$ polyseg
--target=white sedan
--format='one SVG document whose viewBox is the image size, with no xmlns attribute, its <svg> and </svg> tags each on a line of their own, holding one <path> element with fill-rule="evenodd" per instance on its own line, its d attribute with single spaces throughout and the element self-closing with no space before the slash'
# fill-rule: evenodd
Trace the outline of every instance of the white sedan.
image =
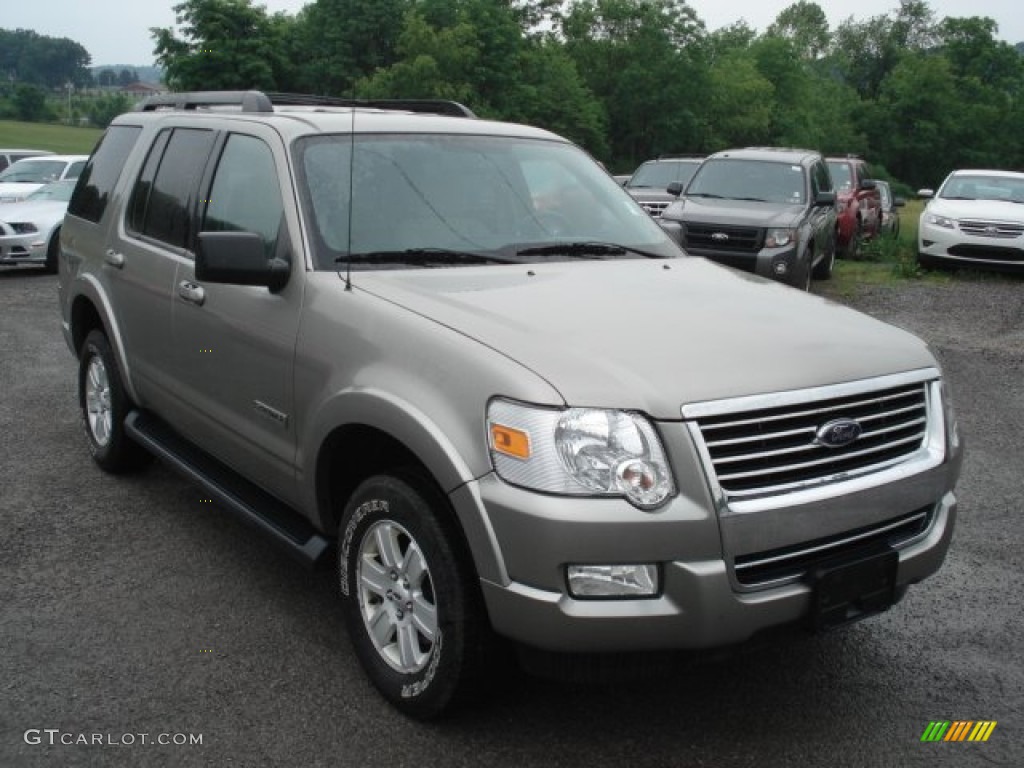
<svg viewBox="0 0 1024 768">
<path fill-rule="evenodd" d="M 88 159 L 88 155 L 51 155 L 43 157 L 37 157 L 18 160 L 0 173 L 0 203 L 4 204 L 24 200 L 30 194 L 49 182 L 66 179 L 77 179 L 84 168 Z"/>
<path fill-rule="evenodd" d="M 932 198 L 921 214 L 918 233 L 918 262 L 924 267 L 952 266 L 1004 271 L 1024 271 L 1024 173 L 992 170 L 959 170 L 950 174 L 933 198 L 930 190 L 920 190 L 919 195 Z"/>
<path fill-rule="evenodd" d="M 70 179 L 50 183 L 35 191 L 25 201 L 0 205 L 0 265 L 25 264 L 42 264 L 47 271 L 56 273 L 60 229 L 76 180 Z"/>
</svg>

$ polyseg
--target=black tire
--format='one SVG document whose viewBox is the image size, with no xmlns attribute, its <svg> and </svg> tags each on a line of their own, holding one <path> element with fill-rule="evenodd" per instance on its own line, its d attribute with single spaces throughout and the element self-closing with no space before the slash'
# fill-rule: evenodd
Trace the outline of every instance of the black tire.
<svg viewBox="0 0 1024 768">
<path fill-rule="evenodd" d="M 51 236 L 47 249 L 47 253 L 43 268 L 46 273 L 53 274 L 57 273 L 58 268 L 60 229 L 59 226 Z"/>
<path fill-rule="evenodd" d="M 829 243 L 826 254 L 824 256 L 814 268 L 812 275 L 814 279 L 821 280 L 830 280 L 833 274 L 836 255 L 836 245 L 835 240 L 833 237 Z"/>
<path fill-rule="evenodd" d="M 420 719 L 430 719 L 477 695 L 486 676 L 493 674 L 491 646 L 492 636 L 475 575 L 454 528 L 443 495 L 430 483 L 411 473 L 370 477 L 355 490 L 344 511 L 339 532 L 338 563 L 344 613 L 351 641 L 365 672 L 384 697 L 405 714 Z"/>
<path fill-rule="evenodd" d="M 122 383 L 116 361 L 105 334 L 99 330 L 93 330 L 87 335 L 79 357 L 78 393 L 83 427 L 90 452 L 95 462 L 104 470 L 111 473 L 121 473 L 136 470 L 148 464 L 152 457 L 141 447 L 132 441 L 125 432 L 124 421 L 132 406 Z"/>
<path fill-rule="evenodd" d="M 860 258 L 864 239 L 863 225 L 860 219 L 857 219 L 853 232 L 849 241 L 846 246 L 845 257 L 854 260 Z"/>
</svg>

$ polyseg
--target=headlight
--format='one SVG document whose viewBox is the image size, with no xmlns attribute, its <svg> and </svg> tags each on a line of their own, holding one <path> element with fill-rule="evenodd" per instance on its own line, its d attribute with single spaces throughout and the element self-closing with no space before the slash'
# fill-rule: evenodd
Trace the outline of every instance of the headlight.
<svg viewBox="0 0 1024 768">
<path fill-rule="evenodd" d="M 948 381 L 944 377 L 940 382 L 940 388 L 946 432 L 947 459 L 952 454 L 960 450 L 960 439 L 959 426 L 954 407 L 952 395 Z"/>
<path fill-rule="evenodd" d="M 954 229 L 956 228 L 956 221 L 953 219 L 938 215 L 925 213 L 925 221 L 930 224 L 945 228 Z"/>
<path fill-rule="evenodd" d="M 766 234 L 765 246 L 770 248 L 773 247 L 783 247 L 788 245 L 796 240 L 797 234 L 796 230 L 792 229 L 769 229 Z"/>
<path fill-rule="evenodd" d="M 626 411 L 581 408 L 551 409 L 496 399 L 489 405 L 487 417 L 490 452 L 496 472 L 506 482 L 538 491 L 573 496 L 623 497 L 638 508 L 651 509 L 659 506 L 675 492 L 674 483 L 662 445 L 651 423 L 642 415 Z"/>
<path fill-rule="evenodd" d="M 16 234 L 25 234 L 34 233 L 38 231 L 35 225 L 31 223 L 11 223 L 10 226 Z"/>
</svg>

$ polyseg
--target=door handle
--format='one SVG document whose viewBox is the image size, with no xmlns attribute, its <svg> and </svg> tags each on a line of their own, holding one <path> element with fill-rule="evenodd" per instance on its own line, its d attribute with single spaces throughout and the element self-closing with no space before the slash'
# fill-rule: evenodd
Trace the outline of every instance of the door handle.
<svg viewBox="0 0 1024 768">
<path fill-rule="evenodd" d="M 116 252 L 112 249 L 108 249 L 105 253 L 105 263 L 118 269 L 122 269 L 124 265 L 125 259 L 123 254 Z"/>
<path fill-rule="evenodd" d="M 179 282 L 178 290 L 179 296 L 186 301 L 201 306 L 205 301 L 205 292 L 202 286 L 187 280 Z"/>
</svg>

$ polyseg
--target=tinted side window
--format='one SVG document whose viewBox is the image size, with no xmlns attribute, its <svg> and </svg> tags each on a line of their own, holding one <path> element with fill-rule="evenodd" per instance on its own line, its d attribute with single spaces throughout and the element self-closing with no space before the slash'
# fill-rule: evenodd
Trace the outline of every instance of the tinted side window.
<svg viewBox="0 0 1024 768">
<path fill-rule="evenodd" d="M 815 195 L 819 192 L 829 192 L 833 191 L 831 177 L 826 166 L 820 162 L 816 162 L 813 167 L 813 176 L 815 191 Z"/>
<path fill-rule="evenodd" d="M 103 136 L 81 174 L 68 208 L 68 213 L 93 222 L 98 222 L 101 218 L 127 159 L 141 132 L 141 127 L 120 125 L 111 127 Z"/>
<path fill-rule="evenodd" d="M 215 133 L 207 130 L 175 128 L 168 139 L 147 196 L 137 195 L 156 153 L 152 152 L 133 194 L 132 223 L 139 233 L 182 249 L 188 248 L 195 231 L 193 219 L 195 192 L 215 139 Z M 140 205 L 143 197 L 147 198 L 143 210 Z"/>
<path fill-rule="evenodd" d="M 270 148 L 261 140 L 248 136 L 236 134 L 229 137 L 219 161 L 206 208 L 203 231 L 242 231 L 258 233 L 263 237 L 268 259 L 274 254 L 283 215 L 283 206 L 276 169 Z"/>
<path fill-rule="evenodd" d="M 0 171 L 3 171 L 9 164 L 6 155 L 0 155 Z"/>
</svg>

